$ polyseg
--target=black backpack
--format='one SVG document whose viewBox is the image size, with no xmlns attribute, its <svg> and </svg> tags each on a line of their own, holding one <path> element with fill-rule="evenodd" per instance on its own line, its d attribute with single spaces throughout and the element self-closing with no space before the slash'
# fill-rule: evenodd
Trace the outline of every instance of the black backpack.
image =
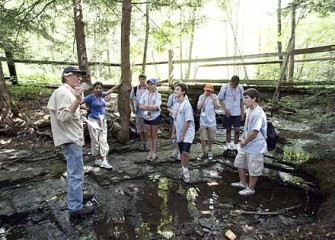
<svg viewBox="0 0 335 240">
<path fill-rule="evenodd" d="M 276 147 L 277 141 L 278 143 L 278 138 L 279 138 L 276 132 L 275 128 L 271 122 L 272 121 L 267 121 L 267 139 L 266 139 L 268 151 L 271 151 L 275 149 Z"/>
</svg>

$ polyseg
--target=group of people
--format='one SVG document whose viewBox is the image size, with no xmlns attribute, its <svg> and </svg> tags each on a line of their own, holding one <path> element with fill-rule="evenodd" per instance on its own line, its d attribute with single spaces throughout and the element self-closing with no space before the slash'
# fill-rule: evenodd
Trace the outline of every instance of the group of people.
<svg viewBox="0 0 335 240">
<path fill-rule="evenodd" d="M 107 95 L 115 91 L 118 85 L 104 92 L 102 82 L 96 82 L 93 86 L 93 93 L 83 98 L 84 89 L 80 87 L 82 76 L 87 72 L 71 67 L 66 67 L 62 74 L 62 85 L 54 91 L 49 100 L 47 107 L 50 111 L 52 132 L 55 146 L 61 146 L 65 158 L 67 162 L 68 182 L 68 211 L 71 216 L 88 214 L 94 212 L 92 207 L 83 205 L 83 200 L 88 199 L 94 195 L 82 191 L 82 184 L 84 176 L 83 163 L 83 148 L 84 143 L 83 128 L 83 121 L 87 121 L 91 139 L 92 153 L 95 158 L 95 164 L 101 167 L 109 169 L 114 168 L 106 161 L 109 149 L 107 141 L 106 103 L 104 99 Z M 255 187 L 258 177 L 262 174 L 263 166 L 263 154 L 267 151 L 266 138 L 266 116 L 262 108 L 258 105 L 259 95 L 258 91 L 254 89 L 243 90 L 243 87 L 239 85 L 239 76 L 233 76 L 228 84 L 222 86 L 218 95 L 214 95 L 214 86 L 210 84 L 204 85 L 204 92 L 199 98 L 197 105 L 200 115 L 200 134 L 202 150 L 197 159 L 213 159 L 212 145 L 216 139 L 216 120 L 215 109 L 223 108 L 224 112 L 223 122 L 226 129 L 227 154 L 235 157 L 234 165 L 238 171 L 240 181 L 230 185 L 241 188 L 240 195 L 251 195 L 255 193 Z M 145 74 L 139 74 L 139 84 L 132 89 L 130 96 L 133 111 L 136 115 L 136 127 L 141 139 L 140 150 L 150 151 L 145 160 L 152 161 L 157 160 L 158 140 L 158 128 L 161 122 L 161 96 L 157 89 L 157 78 L 147 78 Z M 174 92 L 169 97 L 167 105 L 169 113 L 172 141 L 175 147 L 172 157 L 181 160 L 181 169 L 180 176 L 186 183 L 190 182 L 189 162 L 191 146 L 195 137 L 195 122 L 193 109 L 187 95 L 187 84 L 179 83 L 174 86 Z M 244 105 L 248 108 L 244 125 L 244 131 L 240 139 L 239 134 L 240 123 L 244 120 Z M 80 106 L 83 102 L 88 107 L 87 119 L 80 114 Z M 231 134 L 232 126 L 234 131 L 234 140 L 231 144 Z M 246 169 L 249 173 L 249 184 L 246 177 Z"/>
</svg>

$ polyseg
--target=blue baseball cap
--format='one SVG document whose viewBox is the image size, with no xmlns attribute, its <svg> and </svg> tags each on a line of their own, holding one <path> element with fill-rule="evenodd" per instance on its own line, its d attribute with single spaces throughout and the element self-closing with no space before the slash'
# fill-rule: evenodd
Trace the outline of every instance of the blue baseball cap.
<svg viewBox="0 0 335 240">
<path fill-rule="evenodd" d="M 87 74 L 86 71 L 80 70 L 74 67 L 70 66 L 66 67 L 63 71 L 63 75 L 64 75 L 72 73 L 77 73 L 81 75 L 85 75 Z"/>
<path fill-rule="evenodd" d="M 157 84 L 158 80 L 155 78 L 149 78 L 147 81 L 148 84 L 149 82 L 155 85 Z"/>
</svg>

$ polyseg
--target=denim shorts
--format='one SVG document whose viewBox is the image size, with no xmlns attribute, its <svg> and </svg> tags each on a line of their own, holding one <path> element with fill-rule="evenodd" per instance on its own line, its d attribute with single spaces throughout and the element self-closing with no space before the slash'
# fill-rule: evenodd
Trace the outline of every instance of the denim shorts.
<svg viewBox="0 0 335 240">
<path fill-rule="evenodd" d="M 227 118 L 224 114 L 223 116 L 223 124 L 224 128 L 231 128 L 233 126 L 235 128 L 239 128 L 241 125 L 241 115 L 237 116 L 232 116 L 229 118 Z"/>
<path fill-rule="evenodd" d="M 180 153 L 185 152 L 191 153 L 190 152 L 191 143 L 182 142 L 178 142 L 179 151 Z"/>
</svg>

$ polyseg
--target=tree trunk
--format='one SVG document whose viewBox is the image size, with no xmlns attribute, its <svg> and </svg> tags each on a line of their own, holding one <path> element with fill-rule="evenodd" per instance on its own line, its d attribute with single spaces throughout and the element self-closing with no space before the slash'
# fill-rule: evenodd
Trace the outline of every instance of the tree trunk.
<svg viewBox="0 0 335 240">
<path fill-rule="evenodd" d="M 16 71 L 15 64 L 13 60 L 13 55 L 11 51 L 12 50 L 9 50 L 5 49 L 5 54 L 7 61 L 8 68 L 10 76 L 10 80 L 14 86 L 18 84 L 18 80 Z"/>
<path fill-rule="evenodd" d="M 146 66 L 147 54 L 148 45 L 149 35 L 150 26 L 149 17 L 149 8 L 150 4 L 148 1 L 146 4 L 146 23 L 145 40 L 143 52 L 143 59 L 142 68 L 142 72 L 145 73 Z"/>
<path fill-rule="evenodd" d="M 282 51 L 282 21 L 281 14 L 282 16 L 281 0 L 278 0 L 277 11 L 277 43 L 278 53 L 281 53 Z M 279 56 L 279 60 L 283 60 L 283 56 Z M 280 67 L 282 66 L 282 63 L 279 63 Z"/>
<path fill-rule="evenodd" d="M 188 59 L 191 60 L 192 58 L 192 54 L 194 42 L 194 38 L 196 15 L 196 7 L 192 8 L 192 16 L 191 25 L 190 40 L 189 51 L 188 56 L 189 54 Z M 189 62 L 187 68 L 185 79 L 185 80 L 189 80 L 190 78 L 191 66 L 191 62 Z"/>
<path fill-rule="evenodd" d="M 18 109 L 12 100 L 6 85 L 3 72 L 2 66 L 0 63 L 0 129 L 11 123 L 12 123 L 12 119 L 18 117 L 19 113 Z"/>
<path fill-rule="evenodd" d="M 130 35 L 131 13 L 131 0 L 123 0 L 122 9 L 121 35 L 121 84 L 119 88 L 118 101 L 118 109 L 120 114 L 121 126 L 121 133 L 119 139 L 120 142 L 124 143 L 129 140 L 129 131 L 130 109 L 130 97 L 131 85 L 130 62 Z"/>
<path fill-rule="evenodd" d="M 77 48 L 77 52 L 79 67 L 81 70 L 85 70 L 87 73 L 87 75 L 83 76 L 83 81 L 90 83 L 91 83 L 91 78 L 88 63 L 86 48 L 85 32 L 83 18 L 81 3 L 81 0 L 73 0 L 74 11 L 75 31 L 75 36 Z"/>
<path fill-rule="evenodd" d="M 295 37 L 296 19 L 296 0 L 293 0 L 292 3 L 292 11 L 291 28 L 291 38 L 294 39 Z M 293 52 L 290 56 L 289 61 L 288 78 L 289 82 L 293 82 L 294 72 L 294 56 Z M 293 49 L 294 50 L 295 48 L 295 44 L 294 42 Z"/>
</svg>

